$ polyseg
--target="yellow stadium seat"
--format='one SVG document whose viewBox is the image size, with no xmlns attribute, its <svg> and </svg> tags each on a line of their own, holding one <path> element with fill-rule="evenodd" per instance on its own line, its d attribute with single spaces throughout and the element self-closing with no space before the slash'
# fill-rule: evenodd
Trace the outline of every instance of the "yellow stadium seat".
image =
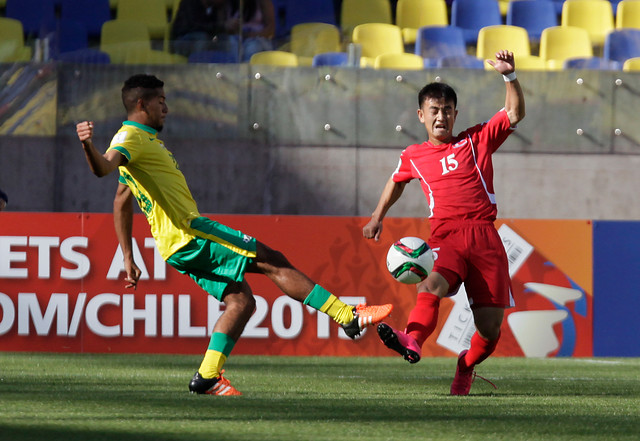
<svg viewBox="0 0 640 441">
<path fill-rule="evenodd" d="M 321 53 L 334 52 L 339 52 L 341 48 L 340 41 L 340 32 L 336 26 L 326 23 L 302 23 L 293 26 L 290 39 L 290 51 L 297 56 L 299 65 L 303 65 L 310 66 L 314 56 Z"/>
<path fill-rule="evenodd" d="M 251 56 L 250 61 L 250 65 L 266 65 L 290 67 L 298 67 L 298 60 L 296 55 L 290 52 L 274 50 L 275 51 L 266 51 L 258 52 Z"/>
<path fill-rule="evenodd" d="M 543 71 L 547 70 L 547 63 L 541 57 L 537 56 L 530 55 L 530 56 L 519 57 L 515 57 L 516 70 L 521 71 L 521 70 L 534 71 Z"/>
<path fill-rule="evenodd" d="M 540 57 L 546 61 L 548 70 L 562 70 L 565 59 L 572 58 L 584 58 L 593 56 L 593 48 L 587 31 L 582 28 L 571 26 L 556 26 L 545 29 L 542 33 L 540 44 Z"/>
<path fill-rule="evenodd" d="M 376 69 L 389 69 L 412 70 L 420 70 L 424 69 L 424 60 L 418 55 L 410 53 L 388 53 L 380 55 L 375 58 L 374 67 Z"/>
<path fill-rule="evenodd" d="M 104 23 L 101 31 L 100 50 L 109 54 L 112 64 L 124 64 L 134 56 L 130 54 L 143 53 L 151 50 L 151 43 L 148 31 L 144 25 L 139 22 L 128 20 L 111 20 Z"/>
<path fill-rule="evenodd" d="M 404 52 L 404 47 L 400 28 L 396 25 L 379 23 L 369 23 L 359 25 L 354 28 L 352 38 L 353 42 L 360 45 L 362 49 L 361 56 L 365 65 L 373 65 L 376 58 L 380 55 L 390 53 L 400 54 Z"/>
<path fill-rule="evenodd" d="M 634 0 L 624 0 L 618 3 L 616 15 L 616 29 L 629 28 L 636 28 L 640 29 L 640 1 Z"/>
<path fill-rule="evenodd" d="M 603 45 L 607 34 L 614 29 L 614 19 L 611 2 L 602 0 L 568 0 L 563 3 L 561 18 L 561 26 L 570 26 L 579 27 L 585 29 L 588 33 L 592 44 L 599 46 Z"/>
<path fill-rule="evenodd" d="M 633 57 L 635 58 L 626 59 L 623 65 L 623 71 L 628 72 L 636 72 L 640 71 L 640 57 Z"/>
<path fill-rule="evenodd" d="M 32 54 L 32 48 L 24 45 L 24 32 L 22 24 L 19 20 L 10 18 L 0 17 L 0 62 L 25 62 L 31 60 Z"/>
<path fill-rule="evenodd" d="M 171 13 L 170 18 L 171 16 L 171 23 L 173 23 L 177 14 L 180 4 L 181 0 L 172 0 L 173 4 L 171 8 Z"/>
<path fill-rule="evenodd" d="M 476 57 L 482 59 L 493 59 L 496 52 L 505 49 L 513 52 L 516 57 L 520 56 L 523 57 L 531 55 L 529 37 L 526 29 L 521 27 L 508 25 L 494 25 L 481 28 L 478 34 L 476 53 Z"/>
<path fill-rule="evenodd" d="M 411 43 L 415 43 L 417 34 L 419 28 L 425 26 L 445 26 L 449 25 L 447 6 L 445 0 L 398 0 L 396 8 L 396 25 L 400 27 L 402 31 L 403 39 L 405 44 Z"/>
<path fill-rule="evenodd" d="M 358 25 L 366 23 L 381 23 L 392 24 L 392 17 L 390 0 L 342 0 L 341 11 L 340 26 L 343 33 L 347 36 L 351 35 L 354 28 Z"/>
<path fill-rule="evenodd" d="M 145 24 L 148 28 L 149 34 L 152 39 L 165 39 L 168 35 L 169 25 L 167 15 L 166 0 L 120 0 L 118 1 L 116 18 L 120 20 L 134 20 Z"/>
<path fill-rule="evenodd" d="M 504 17 L 505 17 L 508 11 L 509 5 L 510 2 L 515 0 L 498 0 L 499 7 L 501 15 Z"/>
</svg>

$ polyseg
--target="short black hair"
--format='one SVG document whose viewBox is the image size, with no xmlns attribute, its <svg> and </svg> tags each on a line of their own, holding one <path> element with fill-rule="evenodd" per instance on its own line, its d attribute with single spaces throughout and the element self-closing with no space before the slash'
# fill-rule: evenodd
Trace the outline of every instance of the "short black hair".
<svg viewBox="0 0 640 441">
<path fill-rule="evenodd" d="M 156 96 L 158 89 L 162 89 L 165 83 L 153 75 L 143 74 L 136 74 L 126 80 L 122 88 L 122 98 L 123 104 L 128 113 L 135 109 L 135 105 L 140 98 L 147 100 Z"/>
<path fill-rule="evenodd" d="M 445 83 L 437 82 L 432 82 L 423 87 L 420 91 L 418 95 L 418 100 L 419 108 L 422 108 L 423 103 L 428 99 L 439 99 L 444 98 L 445 101 L 453 101 L 454 105 L 454 110 L 457 106 L 457 95 L 455 91 L 452 87 Z"/>
<path fill-rule="evenodd" d="M 8 197 L 0 188 L 0 199 L 4 200 L 6 202 L 4 203 L 8 203 Z"/>
</svg>

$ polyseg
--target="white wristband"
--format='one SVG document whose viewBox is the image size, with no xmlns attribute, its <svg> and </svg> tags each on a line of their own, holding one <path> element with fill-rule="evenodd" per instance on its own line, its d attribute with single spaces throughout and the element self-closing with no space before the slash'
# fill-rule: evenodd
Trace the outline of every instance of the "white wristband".
<svg viewBox="0 0 640 441">
<path fill-rule="evenodd" d="M 503 78 L 505 82 L 510 82 L 514 81 L 517 77 L 515 71 L 507 75 L 503 75 Z"/>
</svg>

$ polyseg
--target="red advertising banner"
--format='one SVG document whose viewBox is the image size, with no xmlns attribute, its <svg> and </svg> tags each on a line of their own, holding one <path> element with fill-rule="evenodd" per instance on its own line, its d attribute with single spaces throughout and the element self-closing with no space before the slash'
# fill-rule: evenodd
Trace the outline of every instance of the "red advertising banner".
<svg viewBox="0 0 640 441">
<path fill-rule="evenodd" d="M 143 272 L 137 291 L 125 288 L 122 258 L 110 214 L 38 213 L 4 213 L 0 213 L 0 351 L 23 351 L 201 354 L 206 350 L 211 330 L 225 306 L 203 292 L 192 280 L 171 268 L 159 257 L 144 216 L 134 216 L 134 245 L 137 262 Z M 592 297 L 591 224 L 587 221 L 502 220 L 496 223 L 508 251 L 516 307 L 508 310 L 496 356 L 592 356 Z M 395 282 L 386 270 L 385 256 L 392 242 L 404 236 L 419 236 L 428 240 L 429 230 L 426 220 L 413 218 L 387 218 L 380 242 L 364 240 L 361 229 L 368 219 L 352 217 L 214 215 L 214 219 L 242 231 L 283 252 L 295 266 L 348 303 L 393 303 L 395 308 L 388 322 L 401 330 L 415 301 L 415 287 Z M 371 327 L 356 341 L 349 340 L 332 320 L 281 293 L 265 276 L 247 275 L 258 305 L 233 353 L 237 354 L 385 356 L 394 354 L 381 344 Z M 423 347 L 423 355 L 454 356 L 467 344 L 473 329 L 471 313 L 463 292 L 442 302 L 437 329 Z"/>
</svg>

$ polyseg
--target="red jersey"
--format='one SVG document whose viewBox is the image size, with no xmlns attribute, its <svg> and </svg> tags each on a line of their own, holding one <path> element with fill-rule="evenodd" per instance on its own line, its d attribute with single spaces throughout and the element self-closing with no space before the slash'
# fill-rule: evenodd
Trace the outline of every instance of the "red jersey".
<svg viewBox="0 0 640 441">
<path fill-rule="evenodd" d="M 497 206 L 494 192 L 492 155 L 506 139 L 512 131 L 507 113 L 503 108 L 487 122 L 471 127 L 453 138 L 450 143 L 435 145 L 428 141 L 421 144 L 415 144 L 408 147 L 401 153 L 399 164 L 392 176 L 394 182 L 406 182 L 418 178 L 429 203 L 430 211 L 430 221 L 433 232 L 441 223 L 452 220 L 484 220 L 495 221 L 497 214 Z"/>
</svg>

